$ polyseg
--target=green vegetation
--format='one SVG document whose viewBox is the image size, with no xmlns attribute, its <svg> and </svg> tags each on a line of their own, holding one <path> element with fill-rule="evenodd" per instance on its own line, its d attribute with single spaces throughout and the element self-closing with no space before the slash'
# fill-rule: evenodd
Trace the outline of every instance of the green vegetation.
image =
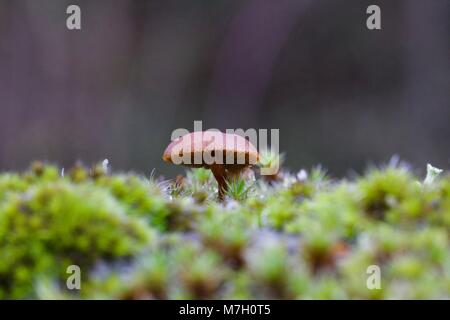
<svg viewBox="0 0 450 320">
<path fill-rule="evenodd" d="M 58 167 L 35 162 L 26 173 L 0 173 L 0 298 L 30 298 L 185 299 L 226 298 L 325 299 L 450 298 L 450 176 L 430 166 L 424 182 L 405 167 L 393 165 L 370 170 L 362 176 L 349 180 L 332 180 L 319 168 L 294 174 L 283 170 L 273 177 L 231 181 L 225 202 L 217 202 L 217 185 L 209 170 L 193 169 L 173 180 L 162 181 L 133 174 L 110 173 L 104 162 L 89 169 L 77 164 L 63 175 Z M 66 289 L 67 267 L 74 264 L 81 267 L 81 290 Z M 381 289 L 369 290 L 366 285 L 369 265 L 378 265 L 381 271 Z"/>
</svg>

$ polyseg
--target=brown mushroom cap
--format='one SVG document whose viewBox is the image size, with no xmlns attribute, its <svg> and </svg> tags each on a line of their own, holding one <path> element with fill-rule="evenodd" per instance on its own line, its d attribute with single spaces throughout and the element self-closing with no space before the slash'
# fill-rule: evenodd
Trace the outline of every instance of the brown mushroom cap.
<svg viewBox="0 0 450 320">
<path fill-rule="evenodd" d="M 169 162 L 197 168 L 202 167 L 210 169 L 218 183 L 219 189 L 218 197 L 222 201 L 228 186 L 227 181 L 238 176 L 249 167 L 259 161 L 259 155 L 254 145 L 243 137 L 236 134 L 232 134 L 215 131 L 201 131 L 186 134 L 171 142 L 164 152 L 163 156 L 163 160 Z"/>
<path fill-rule="evenodd" d="M 163 157 L 164 161 L 180 164 L 192 167 L 203 167 L 208 168 L 214 165 L 222 165 L 228 169 L 240 168 L 256 164 L 259 160 L 259 155 L 257 150 L 251 142 L 241 136 L 234 134 L 224 133 L 216 131 L 199 131 L 186 134 L 171 142 L 164 152 Z M 176 163 L 174 160 L 175 157 L 184 159 L 180 163 Z M 209 162 L 204 159 L 208 157 L 212 158 Z"/>
</svg>

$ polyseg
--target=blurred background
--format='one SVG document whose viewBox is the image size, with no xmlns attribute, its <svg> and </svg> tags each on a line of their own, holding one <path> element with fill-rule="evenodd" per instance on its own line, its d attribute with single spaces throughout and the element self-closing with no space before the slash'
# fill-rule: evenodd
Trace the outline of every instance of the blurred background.
<svg viewBox="0 0 450 320">
<path fill-rule="evenodd" d="M 162 162 L 161 157 L 174 128 L 193 130 L 193 120 L 203 120 L 203 128 L 280 128 L 280 150 L 286 153 L 286 166 L 295 170 L 321 163 L 335 177 L 354 171 L 360 172 L 370 164 L 386 163 L 395 153 L 417 168 L 425 169 L 426 162 L 445 169 L 449 168 L 450 112 L 450 0 L 347 1 L 327 0 L 165 0 L 97 0 L 93 1 L 33 0 L 0 0 L 0 171 L 23 169 L 33 160 L 42 159 L 68 167 L 78 159 L 87 164 L 108 158 L 115 170 L 131 170 L 148 174 L 155 168 L 155 173 L 170 176 L 185 170 Z M 71 4 L 80 5 L 82 31 L 69 31 L 66 27 L 66 7 Z M 366 29 L 366 8 L 372 4 L 380 5 L 382 29 L 374 31 Z"/>
</svg>

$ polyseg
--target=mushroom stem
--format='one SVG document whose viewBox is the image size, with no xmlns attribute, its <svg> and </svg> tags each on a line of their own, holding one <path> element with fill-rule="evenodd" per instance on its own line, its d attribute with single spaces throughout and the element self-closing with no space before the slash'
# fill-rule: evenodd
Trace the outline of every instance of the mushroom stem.
<svg viewBox="0 0 450 320">
<path fill-rule="evenodd" d="M 218 184 L 218 198 L 220 201 L 224 200 L 224 196 L 227 190 L 227 185 L 226 172 L 222 165 L 212 165 L 210 168 Z"/>
</svg>

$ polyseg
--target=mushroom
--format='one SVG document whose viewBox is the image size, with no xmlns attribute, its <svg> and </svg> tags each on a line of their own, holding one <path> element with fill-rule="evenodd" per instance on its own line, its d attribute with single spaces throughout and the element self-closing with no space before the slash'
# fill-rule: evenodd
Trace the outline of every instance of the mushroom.
<svg viewBox="0 0 450 320">
<path fill-rule="evenodd" d="M 258 151 L 252 143 L 243 137 L 236 134 L 224 133 L 217 131 L 196 131 L 182 136 L 172 141 L 165 150 L 163 156 L 164 161 L 179 165 L 180 164 L 190 167 L 197 168 L 205 168 L 211 170 L 218 184 L 218 195 L 219 201 L 223 199 L 228 187 L 228 182 L 239 177 L 246 172 L 253 165 L 258 163 L 259 159 Z"/>
</svg>

